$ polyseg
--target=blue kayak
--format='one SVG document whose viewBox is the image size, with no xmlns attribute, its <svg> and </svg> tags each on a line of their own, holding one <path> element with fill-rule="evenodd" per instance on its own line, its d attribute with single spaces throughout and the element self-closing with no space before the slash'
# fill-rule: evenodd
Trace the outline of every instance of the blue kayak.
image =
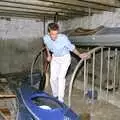
<svg viewBox="0 0 120 120">
<path fill-rule="evenodd" d="M 22 85 L 22 86 L 18 91 L 17 98 L 18 96 L 19 107 L 19 111 L 17 116 L 17 120 L 81 120 L 79 116 L 63 103 L 59 101 L 57 99 L 45 92 L 36 90 L 37 89 L 30 87 L 32 86 L 26 85 Z"/>
</svg>

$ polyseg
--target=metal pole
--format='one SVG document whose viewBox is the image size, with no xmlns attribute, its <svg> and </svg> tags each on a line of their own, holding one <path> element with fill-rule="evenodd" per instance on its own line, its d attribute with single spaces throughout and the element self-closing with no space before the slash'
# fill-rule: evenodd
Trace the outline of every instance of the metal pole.
<svg viewBox="0 0 120 120">
<path fill-rule="evenodd" d="M 95 83 L 94 83 L 95 82 L 95 51 L 93 52 L 93 66 L 92 66 L 92 101 L 94 100 L 94 89 L 96 89 L 94 88 L 95 87 Z M 93 102 L 92 103 L 93 103 Z"/>
<path fill-rule="evenodd" d="M 100 97 L 102 92 L 102 87 L 103 75 L 103 48 L 101 48 L 101 60 L 100 73 Z"/>
<path fill-rule="evenodd" d="M 84 98 L 85 96 L 87 88 L 86 90 L 87 87 L 87 83 L 86 74 L 86 60 L 84 60 Z"/>
<path fill-rule="evenodd" d="M 89 12 L 88 17 L 88 30 L 90 27 L 90 21 L 91 23 L 90 18 L 91 12 L 91 8 L 88 8 L 88 14 Z"/>
<path fill-rule="evenodd" d="M 54 17 L 54 23 L 57 23 L 58 21 L 58 14 L 57 11 Z"/>
<path fill-rule="evenodd" d="M 116 74 L 117 62 L 117 52 L 118 52 L 116 47 L 115 52 L 114 65 L 114 77 L 113 90 L 113 95 L 115 93 L 116 81 Z"/>
<path fill-rule="evenodd" d="M 44 31 L 43 29 L 43 35 L 45 35 L 45 29 L 46 31 L 45 27 L 46 17 L 44 15 L 43 27 Z"/>
<path fill-rule="evenodd" d="M 106 99 L 108 96 L 108 87 L 109 83 L 110 71 L 110 48 L 108 48 L 108 57 L 107 70 L 107 90 Z"/>
<path fill-rule="evenodd" d="M 42 53 L 41 51 L 40 61 L 41 59 L 41 66 L 40 64 L 41 68 L 40 66 L 41 70 L 42 76 L 44 72 L 45 67 L 44 69 L 45 61 L 45 57 L 44 59 L 45 54 L 44 50 Z M 46 17 L 44 15 L 43 26 L 43 35 L 45 35 L 46 29 L 45 25 L 46 27 Z"/>
</svg>

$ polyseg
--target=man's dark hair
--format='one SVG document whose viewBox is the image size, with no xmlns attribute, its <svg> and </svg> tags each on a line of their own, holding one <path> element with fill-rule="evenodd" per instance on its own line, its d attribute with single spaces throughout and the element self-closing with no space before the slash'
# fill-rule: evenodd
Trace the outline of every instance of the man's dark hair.
<svg viewBox="0 0 120 120">
<path fill-rule="evenodd" d="M 48 32 L 52 31 L 50 30 L 56 30 L 54 31 L 59 30 L 59 27 L 57 23 L 49 23 L 48 26 Z"/>
</svg>

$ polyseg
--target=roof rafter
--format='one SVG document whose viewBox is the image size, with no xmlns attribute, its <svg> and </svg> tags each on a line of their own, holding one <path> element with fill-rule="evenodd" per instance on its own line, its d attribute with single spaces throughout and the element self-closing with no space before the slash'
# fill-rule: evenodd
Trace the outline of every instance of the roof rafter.
<svg viewBox="0 0 120 120">
<path fill-rule="evenodd" d="M 23 15 L 25 14 L 30 15 L 34 16 L 33 15 L 38 17 L 39 18 L 40 17 L 41 19 L 41 16 L 49 16 L 49 18 L 52 17 L 50 18 L 54 18 L 54 16 L 53 12 L 47 12 L 41 11 L 37 11 L 29 10 L 31 11 L 21 9 L 17 10 L 13 8 L 11 9 L 12 8 L 8 8 L 4 9 L 0 7 L 0 12 L 2 12 L 8 14 L 8 13 L 12 14 L 12 13 L 16 15 L 19 14 L 17 15 L 22 14 L 20 15 L 24 14 Z M 63 14 L 59 14 L 58 17 L 64 19 L 65 18 L 66 19 L 79 16 L 79 14 L 73 14 L 75 15 L 68 13 L 65 14 L 64 12 Z"/>
<path fill-rule="evenodd" d="M 114 7 L 115 6 L 107 6 L 99 4 L 88 2 L 83 1 L 79 0 L 80 1 L 76 0 L 72 1 L 74 0 L 56 0 L 58 1 L 54 0 L 44 0 L 44 2 L 48 2 L 55 3 L 65 4 L 70 6 L 70 5 L 74 6 L 83 7 L 94 9 L 101 10 L 109 11 L 113 11 Z M 37 1 L 41 1 L 43 0 L 39 0 Z"/>
<path fill-rule="evenodd" d="M 49 12 L 50 11 L 56 13 L 56 12 L 59 13 L 64 13 L 77 14 L 82 15 L 83 14 L 87 14 L 87 12 L 84 12 L 84 13 L 81 11 L 74 11 L 70 10 L 72 11 L 68 10 L 64 10 L 63 12 L 63 10 L 59 8 L 55 9 L 57 8 L 51 8 L 45 7 L 41 6 L 43 7 L 39 6 L 41 7 L 36 6 L 22 5 L 9 3 L 7 4 L 3 3 L 5 4 L 1 3 L 3 4 L 0 4 L 0 7 L 5 8 L 3 9 L 9 8 L 13 9 L 11 8 L 16 8 L 16 10 L 19 9 L 17 10 L 21 9 L 30 10 L 42 11 Z"/>
<path fill-rule="evenodd" d="M 113 0 L 108 2 L 108 0 L 101 0 L 103 1 L 97 0 L 83 0 L 84 1 L 90 3 L 102 5 L 111 7 L 120 8 L 120 0 Z M 80 1 L 82 1 L 80 0 L 78 0 Z"/>
<path fill-rule="evenodd" d="M 10 15 L 11 15 L 13 11 L 13 15 L 20 14 L 21 15 L 25 13 L 25 14 L 29 14 L 33 16 L 33 18 L 36 14 L 36 16 L 42 18 L 39 16 L 48 16 L 52 18 L 54 17 L 57 12 L 58 14 L 58 16 L 66 19 L 66 17 L 68 18 L 77 17 L 81 17 L 90 15 L 94 14 L 98 14 L 104 11 L 115 11 L 115 8 L 118 8 L 120 5 L 120 1 L 119 3 L 118 0 L 113 0 L 113 5 L 112 2 L 111 2 L 107 4 L 107 0 L 100 1 L 100 0 L 65 0 L 0 0 L 0 11 L 2 11 L 7 14 L 9 14 L 8 10 L 9 12 L 10 10 Z M 0 15 L 3 15 L 1 12 Z M 117 4 L 118 2 L 119 4 Z M 16 11 L 16 14 L 15 13 Z"/>
</svg>

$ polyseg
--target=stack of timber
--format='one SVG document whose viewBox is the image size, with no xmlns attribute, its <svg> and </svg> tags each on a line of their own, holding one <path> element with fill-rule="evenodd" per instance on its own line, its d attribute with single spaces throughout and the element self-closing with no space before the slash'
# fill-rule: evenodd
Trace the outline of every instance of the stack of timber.
<svg viewBox="0 0 120 120">
<path fill-rule="evenodd" d="M 2 76 L 0 76 L 0 120 L 15 120 L 16 112 L 16 95 L 14 94 L 13 93 L 10 89 L 9 86 L 7 79 Z"/>
</svg>

